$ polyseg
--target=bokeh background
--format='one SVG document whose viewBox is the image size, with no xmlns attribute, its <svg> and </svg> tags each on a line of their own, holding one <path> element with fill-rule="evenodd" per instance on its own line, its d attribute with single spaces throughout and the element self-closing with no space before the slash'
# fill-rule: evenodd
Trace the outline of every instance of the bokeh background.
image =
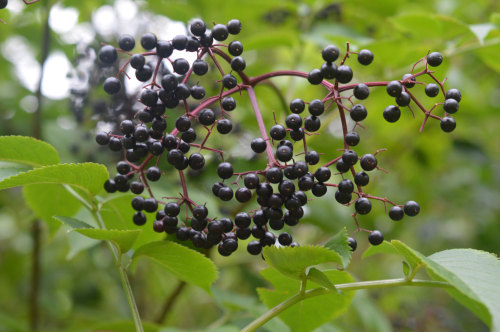
<svg viewBox="0 0 500 332">
<path fill-rule="evenodd" d="M 27 7 L 22 1 L 10 0 L 7 8 L 0 11 L 0 18 L 7 23 L 0 26 L 0 134 L 38 136 L 55 146 L 64 162 L 96 161 L 108 165 L 112 173 L 120 156 L 94 143 L 96 130 L 113 130 L 118 122 L 136 112 L 135 95 L 139 86 L 135 79 L 126 82 L 126 91 L 112 99 L 102 91 L 102 80 L 118 71 L 98 64 L 96 53 L 102 43 L 116 44 L 121 32 L 139 37 L 150 30 L 164 40 L 185 32 L 188 21 L 196 16 L 208 22 L 224 23 L 235 17 L 243 23 L 243 31 L 235 39 L 242 41 L 249 76 L 273 70 L 294 69 L 307 72 L 322 65 L 320 51 L 326 44 L 337 44 L 343 55 L 347 41 L 353 50 L 372 49 L 376 59 L 366 68 L 351 60 L 355 82 L 399 79 L 430 50 L 442 52 L 445 62 L 435 70 L 438 78 L 447 77 L 446 88 L 459 88 L 463 96 L 454 133 L 441 132 L 438 121 L 430 121 L 421 134 L 422 113 L 405 111 L 395 125 L 385 122 L 380 113 L 393 101 L 382 88 L 373 90 L 364 104 L 370 113 L 363 125 L 358 153 L 370 153 L 383 147 L 389 150 L 380 154 L 379 165 L 390 172 L 373 174 L 369 188 L 370 193 L 403 202 L 414 198 L 422 208 L 420 215 L 395 224 L 384 213 L 383 204 L 375 204 L 373 212 L 358 219 L 365 228 L 382 230 L 388 239 L 399 239 L 425 254 L 452 248 L 473 248 L 500 253 L 500 139 L 500 2 L 492 0 L 465 0 L 289 1 L 264 0 L 242 1 L 204 0 L 98 1 L 42 1 Z M 30 329 L 30 277 L 35 232 L 40 238 L 41 275 L 39 331 L 129 330 L 128 308 L 109 254 L 102 244 L 68 233 L 53 220 L 44 220 L 39 231 L 33 231 L 37 216 L 25 205 L 21 189 L 0 192 L 0 331 L 26 331 Z M 193 286 L 184 286 L 153 264 L 144 261 L 131 278 L 142 316 L 151 330 L 173 331 L 191 329 L 236 330 L 264 311 L 254 288 L 267 285 L 258 273 L 265 263 L 241 250 L 227 259 L 212 255 L 221 272 L 212 298 Z M 396 289 L 359 292 L 348 312 L 316 331 L 487 331 L 485 324 L 439 289 Z M 321 244 L 341 229 L 355 230 L 350 209 L 333 203 L 333 191 L 311 203 L 303 222 L 292 230 L 294 239 L 304 244 Z M 286 104 L 293 98 L 313 99 L 323 97 L 323 90 L 297 78 L 278 78 L 274 86 L 262 85 L 256 90 L 266 123 L 271 123 L 274 111 L 279 122 L 287 112 Z M 231 139 L 215 138 L 212 142 L 231 154 L 236 168 L 252 170 L 264 166 L 264 160 L 245 153 L 247 144 L 258 130 L 246 98 L 237 98 L 238 107 L 233 116 L 235 128 Z M 397 257 L 375 256 L 362 260 L 360 255 L 368 245 L 366 236 L 358 234 L 358 248 L 348 269 L 359 281 L 401 276 L 401 262 Z M 188 181 L 195 197 L 206 200 L 212 211 L 235 212 L 237 205 L 222 206 L 207 193 L 213 183 L 217 158 L 211 156 L 204 174 L 189 174 Z M 325 118 L 323 135 L 309 139 L 314 148 L 332 157 L 341 146 L 338 114 L 334 109 Z M 177 193 L 177 181 L 167 175 L 155 190 Z M 263 330 L 287 331 L 285 324 L 273 319 Z M 203 83 L 209 93 L 216 93 L 215 76 L 209 76 Z M 418 95 L 430 106 L 435 102 L 419 91 Z M 169 300 L 174 292 L 179 292 L 170 306 Z"/>
</svg>

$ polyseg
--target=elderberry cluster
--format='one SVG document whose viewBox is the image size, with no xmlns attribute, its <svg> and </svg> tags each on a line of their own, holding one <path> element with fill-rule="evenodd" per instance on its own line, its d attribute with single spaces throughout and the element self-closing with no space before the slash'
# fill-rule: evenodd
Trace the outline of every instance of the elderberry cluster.
<svg viewBox="0 0 500 332">
<path fill-rule="evenodd" d="M 109 94 L 117 94 L 122 88 L 120 77 L 128 66 L 134 69 L 136 79 L 146 84 L 138 95 L 143 108 L 136 113 L 133 119 L 121 121 L 117 134 L 102 132 L 97 134 L 96 141 L 114 151 L 123 151 L 124 159 L 116 165 L 117 174 L 103 185 L 108 192 L 131 192 L 136 194 L 131 203 L 135 211 L 133 222 L 138 225 L 146 224 L 146 213 L 157 213 L 153 226 L 155 231 L 176 235 L 180 241 L 191 240 L 196 247 L 205 248 L 217 246 L 220 254 L 226 256 L 238 249 L 238 241 L 254 237 L 247 245 L 248 253 L 259 255 L 263 247 L 272 245 L 297 246 L 290 234 L 282 231 L 284 226 L 296 226 L 304 215 L 304 208 L 311 199 L 324 196 L 330 188 L 335 188 L 335 200 L 342 205 L 354 205 L 353 217 L 358 231 L 369 231 L 368 241 L 373 245 L 381 244 L 384 238 L 380 231 L 361 229 L 356 215 L 367 215 L 372 209 L 372 200 L 391 205 L 387 215 L 396 222 L 406 216 L 415 217 L 421 209 L 414 200 L 401 205 L 387 199 L 366 193 L 364 189 L 370 182 L 369 172 L 379 170 L 377 155 L 381 150 L 359 156 L 353 148 L 361 141 L 356 130 L 368 116 L 368 110 L 361 104 L 354 104 L 352 99 L 364 100 L 369 96 L 371 87 L 384 86 L 397 105 L 390 105 L 381 112 L 384 119 L 391 123 L 399 120 L 401 113 L 400 107 L 419 108 L 424 114 L 423 128 L 429 118 L 439 119 L 443 130 L 448 133 L 456 127 L 455 120 L 449 115 L 457 112 L 461 94 L 456 88 L 444 92 L 443 83 L 437 80 L 429 69 L 442 63 L 442 56 L 436 51 L 421 59 L 425 67 L 421 72 L 405 74 L 399 81 L 349 84 L 353 77 L 353 70 L 345 62 L 354 54 L 361 65 L 370 65 L 375 58 L 370 50 L 349 51 L 349 43 L 343 59 L 337 46 L 329 45 L 320 52 L 324 62 L 320 69 L 314 69 L 307 73 L 292 71 L 273 72 L 250 78 L 245 73 L 246 63 L 243 57 L 243 44 L 238 41 L 222 44 L 230 35 L 237 35 L 241 29 L 241 21 L 234 19 L 225 24 L 215 24 L 210 31 L 202 20 L 196 19 L 189 26 L 190 36 L 179 35 L 170 40 L 160 40 L 152 33 L 145 33 L 139 41 L 145 52 L 131 53 L 137 44 L 131 35 L 121 35 L 117 48 L 107 44 L 100 49 L 98 57 L 103 64 L 112 65 L 119 59 L 119 53 L 129 57 L 121 64 L 117 77 L 106 78 L 103 89 Z M 229 116 L 236 108 L 236 101 L 231 95 L 246 89 L 261 133 L 251 141 L 250 148 L 257 155 L 265 155 L 267 163 L 261 170 L 252 171 L 235 169 L 225 152 L 216 147 L 209 146 L 209 137 L 214 133 L 225 135 L 232 133 L 233 124 Z M 283 75 L 301 76 L 314 85 L 322 84 L 328 90 L 325 97 L 308 101 L 298 98 L 291 100 L 284 123 L 273 122 L 267 129 L 260 111 L 253 87 L 268 78 Z M 237 212 L 234 218 L 211 216 L 204 202 L 195 202 L 190 198 L 184 172 L 188 168 L 199 171 L 204 170 L 206 153 L 218 155 L 221 159 L 216 171 L 220 180 L 212 185 L 212 193 L 223 202 L 235 200 L 241 203 L 244 211 Z M 315 151 L 308 146 L 306 137 L 320 133 L 322 115 L 336 109 L 341 120 L 344 136 L 342 152 L 330 160 L 322 160 L 325 151 Z M 155 198 L 148 183 L 159 181 L 164 171 L 157 166 L 162 157 L 178 172 L 183 192 L 179 197 L 170 197 L 165 201 Z M 194 75 L 203 76 L 211 69 L 206 60 L 211 60 L 220 75 L 220 93 L 207 98 L 205 89 L 196 78 L 194 85 L 190 80 Z M 410 90 L 417 84 L 424 85 L 426 96 L 436 97 L 441 91 L 446 99 L 427 110 Z M 171 60 L 174 50 L 195 53 L 197 58 L 191 63 L 181 56 Z M 163 73 L 158 70 L 165 61 L 171 64 L 172 72 Z M 446 116 L 440 117 L 431 112 L 441 104 Z M 417 78 L 428 75 L 435 83 L 422 83 Z M 353 251 L 357 246 L 356 240 L 352 236 L 347 240 Z M 354 126 L 347 128 L 346 113 L 354 121 Z M 175 129 L 167 132 L 167 121 L 175 123 Z M 230 70 L 226 72 L 220 62 L 226 62 Z M 173 109 L 182 109 L 183 114 L 177 116 Z M 146 190 L 149 198 L 141 196 Z M 256 207 L 244 208 L 251 203 Z M 220 113 L 216 107 L 217 102 L 220 106 Z M 181 214 L 182 207 L 187 211 Z"/>
</svg>

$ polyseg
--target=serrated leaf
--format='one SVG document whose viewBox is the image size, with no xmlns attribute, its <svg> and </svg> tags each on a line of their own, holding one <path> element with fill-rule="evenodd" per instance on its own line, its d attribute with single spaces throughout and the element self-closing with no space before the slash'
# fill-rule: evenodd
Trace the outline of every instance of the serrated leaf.
<svg viewBox="0 0 500 332">
<path fill-rule="evenodd" d="M 363 259 L 379 253 L 394 254 L 398 255 L 400 254 L 397 250 L 391 243 L 387 241 L 383 241 L 382 243 L 376 246 L 370 246 L 366 249 L 362 255 Z"/>
<path fill-rule="evenodd" d="M 141 232 L 141 230 L 110 230 L 104 229 L 82 228 L 78 228 L 73 230 L 79 233 L 90 238 L 100 240 L 108 240 L 114 242 L 120 249 L 122 254 L 131 249 L 134 243 Z"/>
<path fill-rule="evenodd" d="M 331 238 L 324 246 L 325 247 L 330 249 L 338 253 L 342 260 L 343 267 L 346 268 L 351 260 L 352 251 L 347 241 L 348 237 L 347 229 L 345 227 Z"/>
<path fill-rule="evenodd" d="M 90 225 L 82 221 L 75 218 L 68 217 L 64 216 L 54 216 L 54 220 L 55 219 L 68 226 L 69 226 L 74 229 L 91 229 L 94 228 Z"/>
<path fill-rule="evenodd" d="M 157 263 L 179 279 L 198 286 L 210 294 L 210 285 L 217 279 L 218 273 L 216 266 L 212 261 L 203 255 L 193 250 L 181 245 L 168 241 L 158 241 L 143 245 L 137 249 L 133 256 L 133 265 L 137 264 L 138 258 L 145 257 Z"/>
<path fill-rule="evenodd" d="M 135 249 L 147 243 L 161 240 L 165 238 L 165 233 L 156 233 L 150 223 L 154 217 L 154 214 L 147 214 L 148 220 L 145 226 L 138 226 L 134 224 L 132 220 L 135 212 L 131 205 L 131 200 L 135 195 L 128 195 L 121 195 L 113 197 L 103 202 L 99 211 L 103 219 L 103 221 L 107 229 L 130 230 L 143 230 L 133 247 Z"/>
<path fill-rule="evenodd" d="M 498 258 L 492 254 L 482 251 L 470 249 L 452 249 L 438 252 L 426 258 L 440 265 L 468 286 L 471 291 L 480 302 L 485 305 L 489 312 L 491 330 L 495 332 L 500 331 L 500 303 L 498 300 L 500 297 L 500 262 Z M 436 271 L 438 275 L 440 271 Z"/>
<path fill-rule="evenodd" d="M 19 173 L 28 171 L 32 168 L 31 167 L 27 165 L 23 165 L 9 162 L 0 162 L 0 181 L 1 181 L 6 178 L 13 176 Z"/>
<path fill-rule="evenodd" d="M 266 263 L 285 275 L 291 278 L 297 279 L 301 279 L 306 276 L 306 269 L 309 267 L 324 263 L 337 263 L 342 264 L 342 261 L 339 255 L 335 252 L 325 247 L 311 246 L 302 246 L 300 247 L 283 247 L 279 248 L 275 247 L 266 247 L 263 249 L 263 253 Z"/>
<path fill-rule="evenodd" d="M 309 298 L 298 303 L 290 307 L 277 316 L 281 319 L 290 327 L 291 331 L 300 332 L 311 331 L 338 316 L 348 308 L 351 302 L 354 292 L 332 292 L 328 294 Z M 273 285 L 275 289 L 258 288 L 258 293 L 261 300 L 265 303 L 268 308 L 272 308 L 299 292 L 301 282 L 285 277 L 272 267 L 261 271 L 261 275 Z M 322 271 L 332 283 L 336 284 L 353 282 L 353 279 L 347 272 L 334 270 Z M 314 282 L 308 282 L 305 289 L 313 289 L 319 286 Z"/>
<path fill-rule="evenodd" d="M 307 275 L 307 279 L 320 285 L 328 289 L 332 290 L 336 290 L 336 289 L 334 285 L 323 272 L 313 267 L 309 270 Z"/>
<path fill-rule="evenodd" d="M 53 216 L 57 215 L 72 216 L 79 210 L 82 204 L 61 185 L 57 184 L 31 184 L 23 187 L 23 192 L 26 203 L 35 213 L 39 217 L 53 226 Z"/>
<path fill-rule="evenodd" d="M 80 189 L 91 197 L 100 192 L 103 188 L 103 184 L 108 178 L 108 173 L 105 166 L 93 163 L 83 163 L 79 164 L 59 164 L 40 167 L 5 179 L 0 182 L 0 190 L 30 184 L 65 184 L 73 186 Z"/>
<path fill-rule="evenodd" d="M 59 156 L 54 147 L 47 143 L 36 139 L 32 137 L 20 136 L 2 136 L 0 139 L 0 160 L 10 162 L 27 165 L 34 167 L 38 167 L 46 165 L 57 164 L 60 162 Z"/>
</svg>

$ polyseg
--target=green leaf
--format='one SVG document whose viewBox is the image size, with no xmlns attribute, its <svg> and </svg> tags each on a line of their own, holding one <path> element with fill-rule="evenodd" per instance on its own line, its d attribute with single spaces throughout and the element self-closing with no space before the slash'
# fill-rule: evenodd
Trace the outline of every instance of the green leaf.
<svg viewBox="0 0 500 332">
<path fill-rule="evenodd" d="M 114 242 L 120 249 L 122 254 L 131 249 L 134 243 L 141 232 L 141 230 L 116 230 L 98 229 L 82 228 L 77 229 L 73 229 L 77 232 L 90 238 L 100 240 L 108 240 Z"/>
<path fill-rule="evenodd" d="M 424 38 L 427 40 L 433 38 L 441 40 L 453 38 L 463 34 L 470 33 L 467 25 L 454 18 L 441 15 L 431 15 L 428 13 L 410 13 L 396 16 L 389 19 L 397 30 L 401 31 L 403 33 L 411 35 L 415 38 Z"/>
<path fill-rule="evenodd" d="M 411 268 L 409 264 L 405 261 L 401 262 L 403 263 L 403 274 L 406 276 L 408 276 L 411 270 Z"/>
<path fill-rule="evenodd" d="M 28 171 L 32 168 L 31 167 L 27 165 L 23 165 L 15 163 L 7 162 L 0 162 L 0 181 L 1 181 L 6 178 L 13 176 L 19 173 Z"/>
<path fill-rule="evenodd" d="M 210 294 L 210 285 L 217 279 L 218 273 L 216 266 L 212 261 L 203 255 L 193 250 L 181 245 L 168 241 L 158 241 L 156 242 L 148 243 L 137 249 L 133 256 L 133 264 L 137 264 L 138 259 L 144 256 L 159 264 L 179 279 L 198 286 Z"/>
<path fill-rule="evenodd" d="M 0 182 L 0 190 L 30 184 L 65 184 L 70 185 L 82 190 L 91 197 L 101 191 L 103 187 L 103 183 L 107 180 L 109 176 L 105 166 L 93 163 L 82 163 L 80 164 L 59 164 L 46 166 L 34 169 L 5 179 Z"/>
<path fill-rule="evenodd" d="M 94 228 L 88 224 L 80 220 L 73 218 L 61 216 L 56 216 L 55 218 L 64 224 L 69 226 L 75 231 L 83 235 L 92 239 L 101 240 L 106 240 L 113 241 L 120 249 L 122 253 L 124 253 L 131 249 L 134 243 L 142 231 L 140 230 L 128 230 L 98 229 Z"/>
<path fill-rule="evenodd" d="M 72 216 L 80 209 L 82 204 L 61 185 L 57 184 L 32 184 L 24 186 L 23 191 L 24 197 L 27 204 L 35 213 L 39 217 L 53 226 L 53 216 L 57 215 Z"/>
<path fill-rule="evenodd" d="M 336 290 L 335 286 L 334 285 L 323 272 L 313 267 L 309 271 L 307 277 L 307 279 L 312 281 L 328 289 L 332 290 Z"/>
<path fill-rule="evenodd" d="M 487 66 L 494 70 L 498 73 L 500 73 L 500 62 L 496 60 L 496 56 L 499 54 L 500 50 L 500 43 L 498 42 L 494 42 L 496 43 L 489 44 L 486 46 L 481 47 L 475 50 L 475 52 Z"/>
<path fill-rule="evenodd" d="M 394 254 L 398 255 L 400 254 L 398 250 L 389 242 L 387 241 L 383 241 L 380 245 L 374 246 L 370 246 L 366 249 L 362 255 L 363 259 L 371 256 L 377 254 L 381 253 L 390 254 Z"/>
<path fill-rule="evenodd" d="M 495 12 L 491 14 L 490 18 L 490 22 L 494 24 L 499 28 L 500 28 L 500 12 Z"/>
<path fill-rule="evenodd" d="M 5 161 L 37 167 L 54 164 L 58 164 L 60 161 L 59 156 L 54 147 L 47 143 L 36 139 L 32 137 L 18 136 L 2 136 L 0 139 L 0 160 Z"/>
<path fill-rule="evenodd" d="M 324 246 L 325 247 L 332 250 L 336 252 L 340 255 L 342 262 L 344 268 L 346 268 L 350 261 L 352 255 L 352 251 L 347 241 L 348 237 L 347 229 L 345 227 L 331 238 Z"/>
<path fill-rule="evenodd" d="M 437 264 L 451 273 L 462 282 L 466 284 L 471 292 L 470 297 L 477 299 L 489 310 L 489 321 L 485 321 L 491 326 L 491 330 L 496 332 L 500 331 L 500 303 L 498 300 L 500 297 L 500 262 L 498 258 L 492 254 L 482 251 L 470 249 L 454 249 L 438 252 L 428 257 L 429 260 Z M 434 267 L 430 267 L 435 273 L 441 277 L 439 270 L 434 271 Z M 451 295 L 454 296 L 455 291 L 450 291 Z M 461 297 L 457 300 L 461 301 L 465 298 Z M 467 302 L 463 304 L 468 306 Z"/>
<path fill-rule="evenodd" d="M 470 285 L 466 282 L 471 280 L 464 280 L 458 275 L 448 269 L 432 259 L 425 256 L 409 247 L 401 241 L 393 240 L 391 242 L 406 259 L 413 269 L 418 265 L 422 265 L 426 267 L 427 271 L 431 278 L 435 280 L 448 282 L 455 289 L 447 290 L 456 300 L 466 306 L 487 324 L 492 326 L 492 315 L 481 299 L 470 287 Z M 493 263 L 492 271 L 500 271 L 496 260 L 493 255 L 484 252 L 480 252 L 492 258 L 479 257 L 479 255 L 473 255 L 474 258 L 480 259 L 481 268 L 485 269 L 484 262 Z M 496 288 L 500 288 L 500 284 L 498 281 L 498 272 L 496 276 L 497 281 L 492 282 L 489 277 L 485 286 L 492 289 Z M 459 255 L 453 259 L 463 259 L 469 261 L 472 255 L 469 254 L 468 258 L 465 253 L 463 257 Z M 496 326 L 495 332 L 500 331 L 500 327 Z M 487 269 L 487 276 L 491 271 L 491 269 Z M 481 278 L 475 281 L 481 283 Z M 475 271 L 479 273 L 481 271 Z M 467 249 L 473 251 L 475 250 Z"/>
<path fill-rule="evenodd" d="M 349 292 L 334 292 L 327 294 L 306 299 L 290 307 L 278 316 L 281 319 L 295 332 L 311 331 L 338 316 L 348 308 L 355 292 L 351 291 Z M 275 289 L 258 288 L 258 293 L 260 298 L 268 308 L 272 308 L 299 292 L 300 286 L 300 282 L 286 277 L 273 268 L 269 268 L 261 271 L 261 275 L 273 285 Z M 333 284 L 354 282 L 353 278 L 346 272 L 334 270 L 322 271 Z M 306 289 L 313 289 L 318 287 L 319 285 L 312 281 L 307 283 Z"/>
<path fill-rule="evenodd" d="M 99 211 L 103 219 L 103 221 L 107 229 L 130 230 L 143 230 L 135 243 L 133 247 L 135 249 L 147 243 L 161 240 L 165 238 L 165 233 L 156 233 L 151 226 L 147 226 L 151 222 L 155 215 L 148 214 L 148 221 L 146 226 L 139 226 L 135 225 L 132 220 L 135 212 L 131 205 L 131 200 L 135 195 L 128 194 L 126 195 L 121 195 L 113 197 L 103 202 Z"/>
<path fill-rule="evenodd" d="M 339 255 L 335 252 L 325 247 L 311 246 L 303 246 L 299 247 L 283 247 L 279 248 L 275 247 L 264 247 L 263 254 L 267 263 L 288 277 L 296 279 L 301 279 L 306 276 L 306 268 L 323 263 L 331 263 L 333 262 L 341 264 L 342 261 Z"/>
<path fill-rule="evenodd" d="M 66 225 L 71 227 L 73 229 L 91 229 L 94 228 L 90 225 L 82 221 L 75 218 L 68 217 L 64 216 L 54 216 L 55 219 Z"/>
<path fill-rule="evenodd" d="M 356 314 L 359 330 L 366 332 L 392 332 L 393 330 L 389 319 L 379 306 L 378 304 L 373 301 L 368 290 L 361 290 L 356 292 L 349 310 Z"/>
</svg>

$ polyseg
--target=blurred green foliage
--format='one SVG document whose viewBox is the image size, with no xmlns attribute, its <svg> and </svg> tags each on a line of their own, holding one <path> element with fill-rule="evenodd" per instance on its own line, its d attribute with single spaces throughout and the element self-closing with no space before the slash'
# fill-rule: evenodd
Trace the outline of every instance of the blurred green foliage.
<svg viewBox="0 0 500 332">
<path fill-rule="evenodd" d="M 430 121 L 422 133 L 418 132 L 423 116 L 404 111 L 398 124 L 387 124 L 380 114 L 392 100 L 382 89 L 371 89 L 371 96 L 364 104 L 369 111 L 357 153 L 368 153 L 384 147 L 389 150 L 380 154 L 379 165 L 390 173 L 377 172 L 371 179 L 370 192 L 403 202 L 410 199 L 418 201 L 423 209 L 418 217 L 398 223 L 388 220 L 382 204 L 374 204 L 374 213 L 358 218 L 365 228 L 382 230 L 388 239 L 400 239 L 426 255 L 449 248 L 469 247 L 500 253 L 500 142 L 497 137 L 500 125 L 500 2 L 488 0 L 468 1 L 463 0 L 297 1 L 258 0 L 250 1 L 157 0 L 143 1 L 57 1 L 43 0 L 30 6 L 11 0 L 7 9 L 0 11 L 0 17 L 8 23 L 0 26 L 0 135 L 31 135 L 35 102 L 33 98 L 42 46 L 42 29 L 49 10 L 53 19 L 61 19 L 56 10 L 73 8 L 79 19 L 69 32 L 51 22 L 50 55 L 62 54 L 73 64 L 82 53 L 68 35 L 87 32 L 92 36 L 88 46 L 96 50 L 102 42 L 115 44 L 118 36 L 132 22 L 138 32 L 162 28 L 166 18 L 183 24 L 198 16 L 208 22 L 224 23 L 233 18 L 241 20 L 244 28 L 238 38 L 244 44 L 248 75 L 257 75 L 271 70 L 290 69 L 308 71 L 321 65 L 320 48 L 330 43 L 337 44 L 344 53 L 348 41 L 352 50 L 371 49 L 376 57 L 368 68 L 351 61 L 356 81 L 397 80 L 429 51 L 440 51 L 445 61 L 435 70 L 438 78 L 448 77 L 446 86 L 461 89 L 463 97 L 457 119 L 457 129 L 451 134 L 442 133 L 437 121 Z M 57 230 L 45 224 L 42 241 L 41 331 L 132 330 L 126 302 L 106 248 L 62 227 Z M 314 331 L 487 331 L 486 326 L 442 291 L 433 289 L 400 289 L 358 292 L 348 312 Z M 151 324 L 145 329 L 158 330 L 159 325 L 187 329 L 235 331 L 266 310 L 258 300 L 255 288 L 267 285 L 258 272 L 265 264 L 241 250 L 229 258 L 212 257 L 221 271 L 212 297 L 192 286 L 184 287 L 162 325 Z M 31 239 L 30 231 L 35 215 L 26 205 L 21 190 L 0 191 L 0 331 L 28 331 L 28 296 L 30 279 Z M 67 98 L 55 99 L 44 96 L 42 107 L 42 138 L 57 147 L 62 162 L 100 161 L 113 168 L 118 156 L 97 147 L 93 140 L 97 104 L 110 101 L 101 90 L 98 78 L 90 85 L 79 122 Z M 348 208 L 332 203 L 333 195 L 330 191 L 326 198 L 311 202 L 304 222 L 292 231 L 295 239 L 304 244 L 321 244 L 345 227 L 351 232 L 355 227 Z M 131 279 L 141 314 L 146 322 L 155 322 L 169 296 L 180 282 L 152 263 L 143 260 Z M 361 260 L 361 254 L 369 244 L 361 234 L 348 271 L 360 281 L 400 276 L 401 262 L 396 257 L 376 256 Z M 342 145 L 337 113 L 333 110 L 323 123 L 332 130 L 309 140 L 313 148 L 331 158 Z M 322 96 L 322 90 L 296 78 L 280 78 L 273 81 L 286 102 L 298 97 L 309 100 Z M 282 118 L 287 109 L 273 87 L 263 84 L 255 89 L 266 122 Z M 216 160 L 211 160 L 204 174 L 189 176 L 194 199 L 206 200 L 210 210 L 219 209 L 218 202 L 205 194 L 215 180 Z M 232 117 L 244 129 L 258 131 L 247 98 L 235 96 L 239 107 Z M 242 130 L 231 139 L 216 138 L 211 142 L 235 153 L 250 140 Z M 233 158 L 235 168 L 257 169 L 265 163 L 260 159 L 248 159 L 242 154 Z M 104 11 L 114 14 L 115 27 L 108 31 L 102 29 L 98 13 Z M 287 331 L 287 326 L 275 319 L 265 326 L 266 331 Z M 176 192 L 176 186 L 159 185 L 154 189 L 163 193 Z M 129 19 L 119 10 L 135 7 L 138 13 Z M 72 69 L 71 78 L 82 74 Z M 81 211 L 77 218 L 88 219 Z M 164 327 L 161 331 L 179 331 Z"/>
</svg>

